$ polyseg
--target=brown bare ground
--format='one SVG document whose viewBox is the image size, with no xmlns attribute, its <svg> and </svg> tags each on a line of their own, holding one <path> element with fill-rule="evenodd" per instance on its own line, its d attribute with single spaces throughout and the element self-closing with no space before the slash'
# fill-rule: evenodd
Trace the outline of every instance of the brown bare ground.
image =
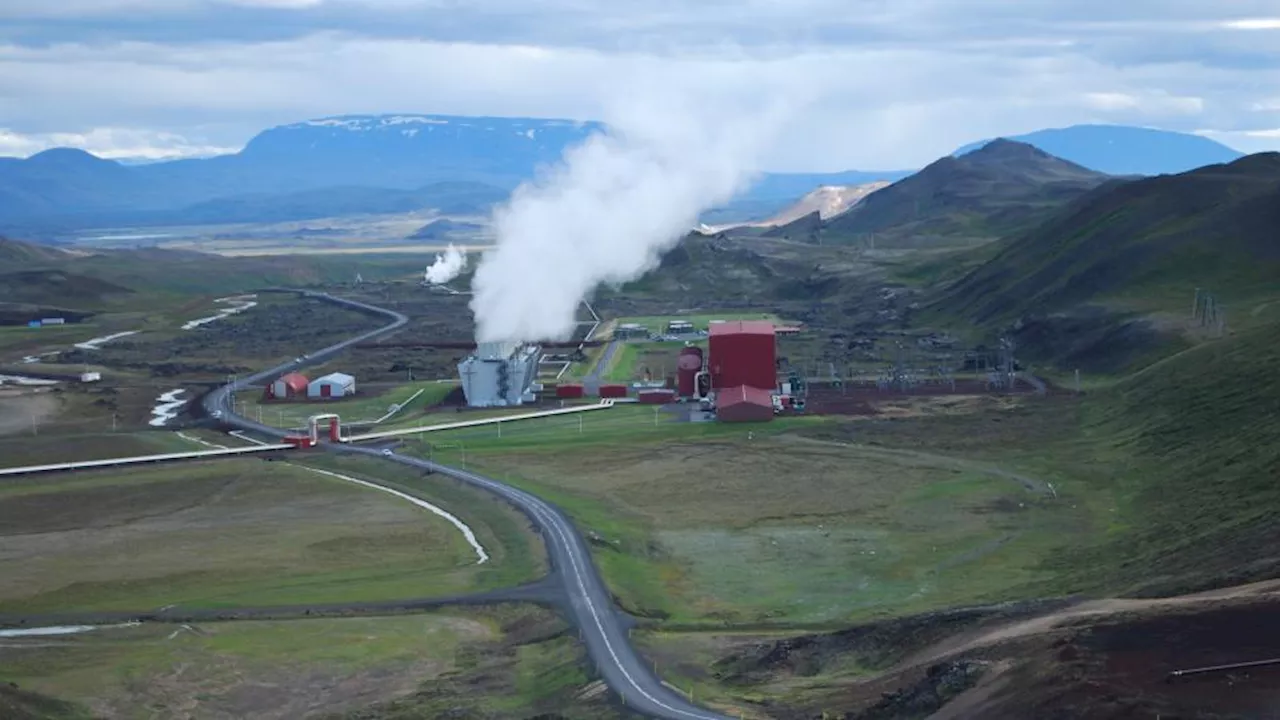
<svg viewBox="0 0 1280 720">
<path fill-rule="evenodd" d="M 31 432 L 34 423 L 37 427 L 57 414 L 59 410 L 59 402 L 47 388 L 6 388 L 0 388 L 0 436 Z"/>
</svg>

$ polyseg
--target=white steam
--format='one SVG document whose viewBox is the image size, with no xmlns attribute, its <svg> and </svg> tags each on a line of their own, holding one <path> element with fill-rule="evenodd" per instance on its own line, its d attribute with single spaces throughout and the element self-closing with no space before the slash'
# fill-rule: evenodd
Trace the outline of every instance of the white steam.
<svg viewBox="0 0 1280 720">
<path fill-rule="evenodd" d="M 432 284 L 443 284 L 455 278 L 465 269 L 467 262 L 466 254 L 450 243 L 444 253 L 437 253 L 434 263 L 425 270 L 425 280 Z"/>
<path fill-rule="evenodd" d="M 633 96 L 606 117 L 609 129 L 566 151 L 563 162 L 535 182 L 523 184 L 493 216 L 497 245 L 482 256 L 472 283 L 477 342 L 564 340 L 573 334 L 579 303 L 601 283 L 619 284 L 636 278 L 658 265 L 661 256 L 693 228 L 702 212 L 732 198 L 755 177 L 760 157 L 781 124 L 788 104 L 758 85 L 750 99 L 717 97 L 712 93 L 685 93 L 678 99 L 670 89 L 647 93 L 630 84 Z"/>
</svg>

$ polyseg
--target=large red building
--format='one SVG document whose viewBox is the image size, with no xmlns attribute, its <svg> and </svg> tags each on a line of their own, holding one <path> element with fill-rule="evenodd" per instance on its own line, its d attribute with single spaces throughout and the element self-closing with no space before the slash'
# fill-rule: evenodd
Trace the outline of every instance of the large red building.
<svg viewBox="0 0 1280 720">
<path fill-rule="evenodd" d="M 712 387 L 717 390 L 745 386 L 771 391 L 777 387 L 775 330 L 773 323 L 768 321 L 731 321 L 710 324 L 709 329 L 709 359 L 707 367 L 711 377 Z"/>
</svg>

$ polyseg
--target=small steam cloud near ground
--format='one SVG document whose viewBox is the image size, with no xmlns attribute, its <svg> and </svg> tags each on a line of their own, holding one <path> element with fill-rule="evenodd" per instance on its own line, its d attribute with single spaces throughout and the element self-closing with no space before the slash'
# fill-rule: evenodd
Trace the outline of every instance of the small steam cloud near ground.
<svg viewBox="0 0 1280 720">
<path fill-rule="evenodd" d="M 457 277 L 467 266 L 467 257 L 465 253 L 450 243 L 444 253 L 437 253 L 434 263 L 425 270 L 425 280 L 429 283 L 439 285 L 450 281 Z"/>
<path fill-rule="evenodd" d="M 654 82 L 647 92 L 641 84 L 625 84 L 631 96 L 605 113 L 609 131 L 596 134 L 566 152 L 562 162 L 538 180 L 518 187 L 508 202 L 493 212 L 496 247 L 482 255 L 472 283 L 477 342 L 564 340 L 573 334 L 579 303 L 601 283 L 620 284 L 639 277 L 657 265 L 661 257 L 695 226 L 702 212 L 734 197 L 757 175 L 759 161 L 794 104 L 759 84 L 737 97 L 726 97 L 723 93 L 678 91 Z"/>
</svg>

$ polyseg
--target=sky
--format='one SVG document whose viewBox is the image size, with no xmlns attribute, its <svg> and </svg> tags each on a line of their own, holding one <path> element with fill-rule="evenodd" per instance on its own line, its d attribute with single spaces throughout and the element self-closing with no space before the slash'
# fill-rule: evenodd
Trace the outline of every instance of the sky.
<svg viewBox="0 0 1280 720">
<path fill-rule="evenodd" d="M 3 0 L 0 4 L 0 155 L 25 156 L 52 146 L 76 146 L 107 157 L 167 158 L 233 152 L 265 127 L 340 114 L 425 113 L 596 119 L 623 78 L 641 78 L 657 88 L 668 82 L 712 96 L 725 91 L 772 93 L 783 87 L 804 87 L 806 102 L 770 151 L 764 165 L 775 171 L 915 168 L 970 141 L 1080 123 L 1118 123 L 1201 133 L 1245 152 L 1280 149 L 1280 1 L 1271 0 L 578 0 Z"/>
</svg>

